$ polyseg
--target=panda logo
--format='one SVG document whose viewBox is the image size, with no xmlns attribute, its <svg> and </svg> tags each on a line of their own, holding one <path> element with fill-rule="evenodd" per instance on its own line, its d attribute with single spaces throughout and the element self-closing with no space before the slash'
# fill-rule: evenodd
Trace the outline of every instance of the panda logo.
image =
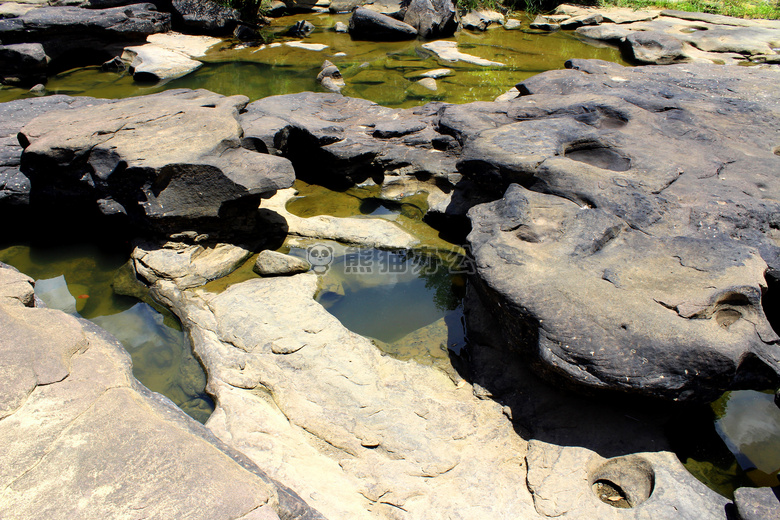
<svg viewBox="0 0 780 520">
<path fill-rule="evenodd" d="M 315 244 L 307 248 L 307 260 L 311 265 L 314 272 L 318 274 L 323 274 L 327 272 L 333 260 L 333 249 L 331 246 L 324 244 Z"/>
</svg>

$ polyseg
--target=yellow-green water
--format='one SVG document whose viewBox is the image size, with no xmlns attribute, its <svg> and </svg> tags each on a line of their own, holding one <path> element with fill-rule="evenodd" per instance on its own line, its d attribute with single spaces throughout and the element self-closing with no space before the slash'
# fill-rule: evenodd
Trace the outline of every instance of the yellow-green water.
<svg viewBox="0 0 780 520">
<path fill-rule="evenodd" d="M 203 370 L 194 357 L 178 322 L 171 314 L 154 308 L 134 298 L 118 295 L 112 288 L 115 278 L 128 258 L 127 252 L 109 249 L 90 244 L 73 244 L 52 246 L 21 244 L 6 246 L 0 245 L 0 261 L 13 266 L 36 280 L 36 294 L 49 306 L 89 319 L 110 332 L 121 341 L 132 357 L 134 374 L 147 388 L 167 396 L 193 418 L 204 423 L 213 410 L 213 403 L 204 391 L 206 380 Z"/>
<path fill-rule="evenodd" d="M 435 100 L 457 103 L 493 99 L 526 78 L 546 70 L 563 68 L 566 60 L 572 58 L 594 58 L 624 63 L 617 49 L 603 45 L 597 46 L 585 43 L 567 32 L 540 33 L 494 28 L 483 33 L 462 31 L 449 40 L 457 41 L 461 52 L 504 63 L 503 67 L 483 67 L 460 62 L 452 63 L 439 60 L 422 47 L 423 41 L 391 42 L 353 41 L 348 34 L 337 33 L 332 29 L 337 21 L 347 23 L 350 15 L 308 14 L 276 19 L 267 31 L 280 33 L 297 20 L 306 19 L 315 25 L 316 31 L 305 39 L 280 37 L 276 43 L 295 41 L 328 45 L 322 52 L 282 46 L 248 47 L 229 40 L 217 46 L 203 59 L 204 66 L 190 75 L 159 85 L 139 85 L 126 73 L 102 72 L 99 67 L 79 68 L 52 76 L 46 85 L 48 93 L 117 98 L 153 93 L 172 88 L 203 88 L 226 95 L 244 94 L 253 100 L 271 95 L 322 90 L 315 80 L 324 60 L 329 60 L 339 67 L 346 82 L 345 95 L 367 99 L 387 106 L 408 107 Z M 415 85 L 416 75 L 425 70 L 449 67 L 454 73 L 438 80 L 439 91 L 433 92 Z M 0 102 L 30 95 L 22 89 L 1 88 Z"/>
</svg>

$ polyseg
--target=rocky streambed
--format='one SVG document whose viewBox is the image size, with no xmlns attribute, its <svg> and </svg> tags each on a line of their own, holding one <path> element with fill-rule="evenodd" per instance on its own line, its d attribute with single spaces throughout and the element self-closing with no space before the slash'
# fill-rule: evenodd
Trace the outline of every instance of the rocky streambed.
<svg viewBox="0 0 780 520">
<path fill-rule="evenodd" d="M 780 168 L 780 112 L 777 69 L 692 63 L 631 68 L 604 61 L 573 59 L 562 70 L 545 72 L 522 82 L 506 101 L 454 104 L 435 102 L 408 109 L 391 109 L 360 98 L 309 92 L 258 99 L 183 89 L 121 100 L 54 96 L 0 104 L 3 144 L 0 212 L 15 222 L 67 220 L 68 212 L 135 243 L 130 262 L 139 293 L 176 313 L 207 378 L 216 408 L 204 426 L 188 418 L 166 398 L 148 391 L 132 376 L 127 354 L 115 340 L 88 322 L 39 305 L 30 278 L 7 266 L 0 266 L 2 372 L 3 484 L 0 505 L 4 517 L 375 518 L 643 518 L 719 519 L 760 509 L 762 496 L 740 491 L 733 503 L 692 477 L 673 453 L 663 423 L 677 406 L 710 401 L 728 389 L 775 389 L 780 383 L 780 356 L 775 328 L 778 257 L 776 176 Z M 426 365 L 385 355 L 393 349 L 351 331 L 327 310 L 323 294 L 345 290 L 319 275 L 333 267 L 336 247 L 400 253 L 469 255 L 463 312 L 469 346 L 460 353 L 443 348 L 443 362 Z M 361 217 L 376 210 L 302 213 L 292 184 L 297 180 L 347 193 L 363 190 L 375 205 L 405 209 L 412 219 Z M 461 235 L 465 250 L 421 229 L 421 217 L 438 229 Z M 236 269 L 258 251 L 266 258 L 261 277 Z M 267 252 L 291 247 L 309 262 Z M 441 337 L 430 331 L 400 342 Z"/>
</svg>

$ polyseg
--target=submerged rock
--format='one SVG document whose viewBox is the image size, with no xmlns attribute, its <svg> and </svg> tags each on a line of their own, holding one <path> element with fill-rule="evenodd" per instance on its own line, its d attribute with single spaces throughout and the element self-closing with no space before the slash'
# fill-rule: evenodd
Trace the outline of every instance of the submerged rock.
<svg viewBox="0 0 780 520">
<path fill-rule="evenodd" d="M 324 88 L 333 92 L 340 92 L 345 85 L 345 83 L 340 71 L 334 64 L 327 60 L 323 64 L 320 72 L 317 77 L 317 81 L 321 83 Z"/>
<path fill-rule="evenodd" d="M 221 229 L 227 233 L 244 232 L 256 225 L 255 210 L 262 196 L 292 185 L 294 173 L 291 163 L 284 159 L 241 147 L 242 129 L 238 121 L 238 111 L 249 101 L 243 96 L 226 97 L 203 91 L 175 90 L 149 96 L 109 102 L 101 105 L 41 116 L 23 127 L 19 138 L 25 148 L 22 158 L 22 170 L 31 178 L 34 191 L 44 200 L 69 201 L 87 205 L 96 204 L 106 214 L 125 213 L 133 220 L 156 231 L 171 232 L 184 229 Z"/>
</svg>

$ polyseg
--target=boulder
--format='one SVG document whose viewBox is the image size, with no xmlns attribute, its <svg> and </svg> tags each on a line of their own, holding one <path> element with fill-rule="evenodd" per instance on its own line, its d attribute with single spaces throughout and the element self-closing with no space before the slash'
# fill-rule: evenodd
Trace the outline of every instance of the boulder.
<svg viewBox="0 0 780 520">
<path fill-rule="evenodd" d="M 560 23 L 560 28 L 566 30 L 572 30 L 582 26 L 599 25 L 603 20 L 601 13 L 591 13 L 571 18 Z"/>
<path fill-rule="evenodd" d="M 150 34 L 168 31 L 171 27 L 171 14 L 158 12 L 153 4 L 141 3 L 127 6 L 104 9 L 87 9 L 76 7 L 49 7 L 34 9 L 18 17 L 0 20 L 0 39 L 4 44 L 21 43 L 32 41 L 41 43 L 47 55 L 54 59 L 67 52 L 80 49 L 92 52 L 111 43 L 141 42 Z"/>
<path fill-rule="evenodd" d="M 83 106 L 101 104 L 107 101 L 84 97 L 72 97 L 60 95 L 53 95 L 44 97 L 18 100 L 0 104 L 0 137 L 0 155 L 0 209 L 27 206 L 30 201 L 30 182 L 26 175 L 21 172 L 20 167 L 22 149 L 16 135 L 23 126 L 36 117 L 50 111 L 66 110 Z"/>
<path fill-rule="evenodd" d="M 303 259 L 289 255 L 270 250 L 264 250 L 259 253 L 254 266 L 253 271 L 263 276 L 270 276 L 289 275 L 307 272 L 311 269 L 311 264 Z"/>
<path fill-rule="evenodd" d="M 391 41 L 415 39 L 418 33 L 417 29 L 408 24 L 386 15 L 361 7 L 354 11 L 349 22 L 349 32 L 354 39 L 358 39 L 374 41 Z"/>
<path fill-rule="evenodd" d="M 150 285 L 161 279 L 172 281 L 181 289 L 201 286 L 210 281 L 226 276 L 239 267 L 251 256 L 251 252 L 241 247 L 230 244 L 216 244 L 212 246 L 186 245 L 175 241 L 161 246 L 143 244 L 135 247 L 132 253 L 133 268 L 141 280 Z"/>
<path fill-rule="evenodd" d="M 776 98 L 765 90 L 776 83 L 777 71 L 695 64 L 625 68 L 608 62 L 571 60 L 567 70 L 542 73 L 517 86 L 522 95 L 507 105 L 444 107 L 438 124 L 465 142 L 458 169 L 485 191 L 501 186 L 496 202 L 475 207 L 469 213 L 474 231 L 469 235 L 479 276 L 475 283 L 487 308 L 498 317 L 507 348 L 525 354 L 545 376 L 586 387 L 674 400 L 709 401 L 728 388 L 775 388 L 779 370 L 778 338 L 766 318 L 762 298 L 767 290 L 766 271 L 780 263 L 772 232 L 780 193 L 772 178 L 778 166 L 774 128 L 780 128 Z"/>
<path fill-rule="evenodd" d="M 134 80 L 141 82 L 162 82 L 184 76 L 196 70 L 202 66 L 201 62 L 192 59 L 183 53 L 168 49 L 152 44 L 147 44 L 142 46 L 126 47 L 121 58 L 128 66 Z"/>
<path fill-rule="evenodd" d="M 734 492 L 735 496 L 734 503 L 736 507 L 739 520 L 776 520 L 780 519 L 780 487 L 770 488 L 753 488 L 741 487 Z"/>
<path fill-rule="evenodd" d="M 169 233 L 186 229 L 244 232 L 257 224 L 255 212 L 261 197 L 291 185 L 294 179 L 294 170 L 288 160 L 241 147 L 243 131 L 238 121 L 238 112 L 249 101 L 243 96 L 225 97 L 205 91 L 175 90 L 153 95 L 109 102 L 101 105 L 42 115 L 22 128 L 19 138 L 25 149 L 22 158 L 22 171 L 31 179 L 33 190 L 42 201 L 96 205 L 105 214 L 125 214 L 135 223 L 154 230 Z"/>
<path fill-rule="evenodd" d="M 31 86 L 46 81 L 46 70 L 48 59 L 42 45 L 38 43 L 21 43 L 23 44 L 0 45 L 0 83 L 16 86 Z"/>
<path fill-rule="evenodd" d="M 322 68 L 317 77 L 317 81 L 321 83 L 323 87 L 332 92 L 340 92 L 345 85 L 344 80 L 338 68 L 334 64 L 327 60 L 323 64 Z"/>
<path fill-rule="evenodd" d="M 331 0 L 329 10 L 332 13 L 347 13 L 352 11 L 363 4 L 363 0 Z"/>
<path fill-rule="evenodd" d="M 461 18 L 461 24 L 463 28 L 471 30 L 484 31 L 493 24 L 497 25 L 504 23 L 504 16 L 496 11 L 476 10 L 475 11 L 471 11 Z"/>
<path fill-rule="evenodd" d="M 458 29 L 460 25 L 458 13 L 452 0 L 408 0 L 401 5 L 406 9 L 403 19 L 404 23 L 414 27 L 421 38 L 430 39 L 446 38 L 452 36 Z"/>
<path fill-rule="evenodd" d="M 171 0 L 173 29 L 191 33 L 221 35 L 231 35 L 240 19 L 240 12 L 212 0 Z"/>
<path fill-rule="evenodd" d="M 290 27 L 289 27 L 285 33 L 288 36 L 299 38 L 307 36 L 313 32 L 315 28 L 313 24 L 305 20 L 300 20 Z"/>
<path fill-rule="evenodd" d="M 432 150 L 431 140 L 440 135 L 428 122 L 434 118 L 439 105 L 432 105 L 429 109 L 393 110 L 365 100 L 345 97 L 337 94 L 302 93 L 290 95 L 268 97 L 249 104 L 241 119 L 244 128 L 257 125 L 269 116 L 274 123 L 267 129 L 272 135 L 256 136 L 262 141 L 271 143 L 284 155 L 292 159 L 301 178 L 313 183 L 343 188 L 365 181 L 381 172 L 385 175 L 409 175 L 431 180 L 431 191 L 437 181 L 450 186 L 449 177 L 454 170 L 455 156 L 452 152 L 440 152 Z M 425 130 L 393 140 L 373 135 L 373 128 L 398 119 L 406 121 L 408 125 L 424 125 Z M 278 120 L 286 121 L 286 125 L 279 125 Z M 246 137 L 255 137 L 247 132 Z"/>
<path fill-rule="evenodd" d="M 531 29 L 547 31 L 556 31 L 561 29 L 560 22 L 570 19 L 570 16 L 565 16 L 556 18 L 551 16 L 538 15 L 531 23 L 529 26 Z"/>
<path fill-rule="evenodd" d="M 0 265 L 0 356 L 4 381 L 0 393 L 0 429 L 6 448 L 0 455 L 3 470 L 0 480 L 5 490 L 0 500 L 0 514 L 4 517 L 66 519 L 131 517 L 141 508 L 150 517 L 164 518 L 171 515 L 204 520 L 252 518 L 312 520 L 324 518 L 289 489 L 271 479 L 243 455 L 218 440 L 207 428 L 190 418 L 166 398 L 145 388 L 133 377 L 130 357 L 117 340 L 95 325 L 54 310 L 32 307 L 33 285 L 7 266 Z"/>
<path fill-rule="evenodd" d="M 661 65 L 668 64 L 685 59 L 682 43 L 677 39 L 662 32 L 652 31 L 642 31 L 629 34 L 625 39 L 625 44 L 631 56 L 636 60 L 642 63 L 656 64 Z"/>
</svg>

